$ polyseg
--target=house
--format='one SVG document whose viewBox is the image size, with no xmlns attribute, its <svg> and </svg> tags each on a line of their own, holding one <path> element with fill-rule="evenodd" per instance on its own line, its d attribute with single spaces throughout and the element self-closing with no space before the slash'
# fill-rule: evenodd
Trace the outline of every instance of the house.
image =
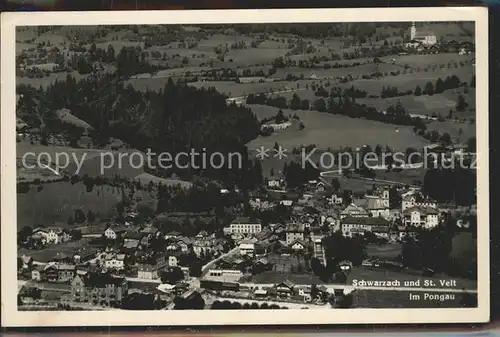
<svg viewBox="0 0 500 337">
<path fill-rule="evenodd" d="M 71 284 L 71 298 L 73 302 L 85 303 L 93 306 L 112 307 L 120 307 L 123 300 L 128 295 L 128 281 L 123 277 L 119 277 L 113 276 L 107 273 L 88 273 L 85 275 L 77 275 L 73 280 Z"/>
<path fill-rule="evenodd" d="M 334 192 L 330 198 L 327 198 L 327 201 L 329 205 L 341 205 L 343 202 L 343 198 L 335 193 Z"/>
<path fill-rule="evenodd" d="M 45 267 L 43 272 L 48 282 L 59 283 L 66 283 L 72 281 L 74 277 L 76 270 L 76 266 L 67 264 L 50 264 Z"/>
<path fill-rule="evenodd" d="M 324 182 L 321 181 L 316 184 L 316 192 L 324 192 L 326 188 L 326 186 Z"/>
<path fill-rule="evenodd" d="M 245 255 L 252 256 L 252 258 L 255 254 L 255 243 L 251 242 L 247 241 L 249 240 L 245 240 L 241 242 L 238 247 L 241 255 Z"/>
<path fill-rule="evenodd" d="M 191 246 L 193 243 L 192 239 L 185 237 L 178 237 L 174 242 L 179 249 L 184 253 L 188 252 L 189 251 Z"/>
<path fill-rule="evenodd" d="M 437 203 L 436 201 L 424 196 L 421 192 L 417 191 L 409 193 L 407 193 L 402 199 L 402 210 L 403 214 L 407 209 L 414 207 L 421 207 L 428 208 L 426 207 L 437 209 Z"/>
<path fill-rule="evenodd" d="M 230 282 L 236 282 L 240 280 L 243 276 L 244 275 L 242 271 L 238 269 L 210 269 L 205 277 L 205 279 L 213 281 Z"/>
<path fill-rule="evenodd" d="M 143 279 L 150 280 L 154 280 L 159 278 L 158 266 L 155 264 L 144 263 L 140 263 L 139 265 L 138 263 L 138 278 Z"/>
<path fill-rule="evenodd" d="M 118 270 L 123 270 L 124 268 L 125 254 L 107 254 L 106 259 L 105 257 L 104 265 L 107 269 Z"/>
<path fill-rule="evenodd" d="M 177 267 L 178 265 L 178 260 L 177 256 L 173 255 L 169 255 L 167 259 L 167 263 L 168 267 Z"/>
<path fill-rule="evenodd" d="M 55 227 L 49 227 L 47 231 L 47 243 L 50 243 L 57 244 L 71 240 L 71 236 L 68 231 Z"/>
<path fill-rule="evenodd" d="M 25 270 L 30 270 L 32 267 L 34 261 L 32 257 L 30 256 L 25 255 L 21 256 L 22 265 L 22 269 Z"/>
<path fill-rule="evenodd" d="M 271 176 L 273 177 L 269 177 L 267 181 L 267 187 L 270 188 L 275 188 L 279 189 L 281 188 L 283 183 L 283 179 L 279 177 L 275 176 Z"/>
<path fill-rule="evenodd" d="M 108 227 L 107 227 L 104 233 L 104 236 L 109 240 L 115 240 L 119 237 L 127 232 L 127 230 L 125 227 L 119 226 L 110 226 Z"/>
<path fill-rule="evenodd" d="M 166 233 L 164 237 L 165 237 L 166 240 L 170 239 L 174 239 L 180 237 L 181 235 L 181 233 L 176 231 L 172 231 L 167 233 Z"/>
<path fill-rule="evenodd" d="M 214 251 L 215 245 L 215 238 L 207 237 L 202 238 L 196 237 L 192 245 L 193 250 L 196 255 L 199 256 L 203 253 L 212 252 Z"/>
<path fill-rule="evenodd" d="M 294 291 L 294 284 L 287 280 L 286 281 L 279 283 L 275 284 L 276 293 L 279 298 L 288 298 L 292 296 Z"/>
<path fill-rule="evenodd" d="M 289 246 L 296 240 L 302 240 L 302 242 L 305 238 L 304 234 L 305 230 L 305 224 L 300 224 L 292 223 L 287 225 L 286 232 L 286 245 Z"/>
<path fill-rule="evenodd" d="M 266 298 L 268 295 L 268 291 L 264 289 L 259 289 L 261 288 L 254 290 L 254 292 L 253 294 L 255 298 Z"/>
<path fill-rule="evenodd" d="M 349 216 L 356 217 L 368 217 L 370 214 L 367 210 L 362 207 L 355 204 L 356 203 L 351 203 L 345 208 L 341 211 L 340 216 L 341 220 Z"/>
<path fill-rule="evenodd" d="M 141 240 L 144 235 L 144 233 L 128 230 L 123 237 L 124 243 L 124 247 L 129 248 L 137 248 Z"/>
<path fill-rule="evenodd" d="M 31 278 L 33 281 L 37 281 L 39 282 L 45 279 L 44 271 L 45 267 L 44 265 L 37 265 L 31 272 Z"/>
<path fill-rule="evenodd" d="M 350 216 L 343 219 L 341 227 L 342 227 L 342 233 L 344 237 L 352 237 L 355 235 L 363 235 L 367 232 L 372 232 L 372 229 L 377 228 L 378 231 L 382 231 L 382 227 L 386 227 L 389 228 L 389 222 L 385 219 L 381 217 L 358 217 Z"/>
<path fill-rule="evenodd" d="M 427 229 L 431 229 L 435 227 L 439 224 L 439 212 L 435 208 L 422 206 L 415 206 L 406 209 L 403 213 L 403 222 L 405 226 L 421 227 Z"/>
<path fill-rule="evenodd" d="M 255 234 L 262 231 L 262 225 L 260 221 L 261 220 L 252 220 L 248 218 L 239 217 L 241 218 L 236 218 L 230 225 L 232 235 L 233 234 Z"/>
<path fill-rule="evenodd" d="M 293 204 L 293 200 L 287 199 L 283 199 L 285 200 L 281 200 L 280 203 L 282 205 L 286 207 L 291 207 Z"/>
<path fill-rule="evenodd" d="M 297 239 L 290 243 L 290 248 L 294 251 L 300 251 L 302 252 L 306 250 L 307 246 L 307 244 L 301 240 L 299 239 Z"/>
<path fill-rule="evenodd" d="M 32 239 L 34 240 L 38 240 L 42 242 L 42 244 L 47 244 L 48 242 L 48 229 L 44 228 L 37 227 L 33 229 L 32 234 Z"/>
</svg>

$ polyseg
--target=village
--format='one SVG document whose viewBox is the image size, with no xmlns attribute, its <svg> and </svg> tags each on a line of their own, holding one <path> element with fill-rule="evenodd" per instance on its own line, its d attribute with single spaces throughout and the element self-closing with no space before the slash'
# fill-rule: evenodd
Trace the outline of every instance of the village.
<svg viewBox="0 0 500 337">
<path fill-rule="evenodd" d="M 377 185 L 363 196 L 353 196 L 336 189 L 319 175 L 317 180 L 310 180 L 300 188 L 301 192 L 287 190 L 285 179 L 278 177 L 266 179 L 265 185 L 249 195 L 249 205 L 253 210 L 290 213 L 288 221 L 265 224 L 261 219 L 237 216 L 221 231 L 208 232 L 203 230 L 191 238 L 175 231 L 163 232 L 151 224 L 136 225 L 137 212 L 129 212 L 122 223 L 110 222 L 102 226 L 89 226 L 71 230 L 49 227 L 42 227 L 21 231 L 23 249 L 19 251 L 18 262 L 19 282 L 23 289 L 19 294 L 20 307 L 123 308 L 145 305 L 151 309 L 172 308 L 175 298 L 187 298 L 201 292 L 216 307 L 231 301 L 250 306 L 254 301 L 285 306 L 346 306 L 345 297 L 356 289 L 348 287 L 351 271 L 359 269 L 389 270 L 404 278 L 406 268 L 401 257 L 401 244 L 409 238 L 418 239 L 418 233 L 439 228 L 445 232 L 451 226 L 463 234 L 471 233 L 476 207 L 450 209 L 450 205 L 441 205 L 424 194 L 418 188 Z M 325 278 L 321 268 L 326 269 L 328 258 L 325 238 L 334 234 L 360 242 L 359 251 L 352 251 Z M 427 269 L 421 275 L 433 276 L 433 270 Z M 231 193 L 226 189 L 221 189 L 221 194 Z M 366 255 L 366 246 L 371 253 Z M 456 222 L 450 224 L 450 217 Z"/>
<path fill-rule="evenodd" d="M 18 310 L 318 309 L 474 306 L 477 283 L 477 209 L 474 160 L 476 151 L 474 31 L 467 23 L 403 23 L 323 27 L 321 38 L 302 27 L 231 27 L 127 27 L 102 26 L 81 30 L 38 27 L 19 31 L 17 63 L 17 189 L 18 221 L 17 236 Z M 144 153 L 152 147 L 167 152 L 215 149 L 224 153 L 236 149 L 245 156 L 245 168 L 196 170 L 196 166 L 185 169 L 164 170 L 126 166 L 99 172 L 97 159 L 105 151 L 117 156 L 138 149 Z M 313 163 L 333 153 L 405 155 L 403 163 L 377 163 L 370 167 L 342 168 L 342 161 L 327 168 L 299 165 L 301 153 L 314 150 Z M 412 301 L 409 287 L 359 286 L 358 280 L 415 282 L 411 292 L 426 291 L 457 295 L 450 301 Z M 41 152 L 53 154 L 60 152 L 86 156 L 81 172 L 75 172 L 75 162 L 60 170 L 47 163 L 35 167 L 35 155 Z M 424 280 L 449 280 L 453 287 L 420 288 Z M 281 153 L 284 158 L 266 157 L 264 151 Z M 34 154 L 27 166 L 24 154 Z"/>
</svg>

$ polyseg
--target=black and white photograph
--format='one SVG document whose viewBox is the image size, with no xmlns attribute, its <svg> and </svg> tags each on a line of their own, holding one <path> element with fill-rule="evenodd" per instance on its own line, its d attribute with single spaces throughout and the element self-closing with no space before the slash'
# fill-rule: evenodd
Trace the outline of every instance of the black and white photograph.
<svg viewBox="0 0 500 337">
<path fill-rule="evenodd" d="M 116 20 L 111 13 L 14 13 L 2 17 L 2 305 L 2 321 L 17 326 L 29 325 L 256 324 L 443 322 L 488 321 L 489 314 L 487 87 L 487 10 L 480 8 L 220 11 L 188 11 L 120 13 Z"/>
</svg>

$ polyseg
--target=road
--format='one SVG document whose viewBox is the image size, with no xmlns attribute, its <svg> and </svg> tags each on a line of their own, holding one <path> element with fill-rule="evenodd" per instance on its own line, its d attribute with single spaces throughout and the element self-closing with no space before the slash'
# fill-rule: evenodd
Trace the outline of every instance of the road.
<svg viewBox="0 0 500 337">
<path fill-rule="evenodd" d="M 242 304 L 242 305 L 247 303 L 251 305 L 252 303 L 273 305 L 273 304 L 277 305 L 281 307 L 286 307 L 290 309 L 300 309 L 304 308 L 313 309 L 331 309 L 331 306 L 329 304 L 325 305 L 320 305 L 308 303 L 298 303 L 282 301 L 263 300 L 253 299 L 247 299 L 228 297 L 205 296 L 206 305 L 211 305 L 215 301 L 224 301 L 237 302 Z"/>
<path fill-rule="evenodd" d="M 323 286 L 327 288 L 329 292 L 333 292 L 335 290 L 339 290 L 341 289 L 348 293 L 357 290 L 371 290 L 394 291 L 400 291 L 423 292 L 450 293 L 477 293 L 477 290 L 473 289 L 442 288 L 432 287 L 395 287 L 373 286 L 355 286 L 339 284 L 322 284 L 317 286 Z M 262 287 L 273 287 L 275 284 L 266 284 L 244 283 L 240 283 L 240 286 L 264 288 Z M 309 286 L 311 285 L 295 285 L 299 287 Z"/>
<path fill-rule="evenodd" d="M 355 179 L 381 183 L 390 184 L 400 185 L 401 183 L 402 182 L 379 179 L 376 179 L 360 177 L 351 177 L 348 179 Z M 338 178 L 342 177 L 341 170 L 342 169 L 337 170 L 321 172 L 320 174 L 320 178 Z M 420 186 L 404 184 L 410 186 L 408 187 L 420 188 Z"/>
<path fill-rule="evenodd" d="M 237 245 L 236 247 L 232 249 L 226 253 L 213 260 L 202 266 L 202 275 L 203 277 L 213 265 L 218 261 L 228 256 L 230 256 L 239 252 L 239 249 Z"/>
</svg>

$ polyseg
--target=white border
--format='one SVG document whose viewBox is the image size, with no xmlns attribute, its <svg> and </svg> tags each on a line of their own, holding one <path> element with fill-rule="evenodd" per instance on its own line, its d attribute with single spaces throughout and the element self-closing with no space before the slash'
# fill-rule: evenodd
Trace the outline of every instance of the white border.
<svg viewBox="0 0 500 337">
<path fill-rule="evenodd" d="M 354 9 L 297 9 L 247 10 L 198 10 L 95 12 L 47 12 L 5 13 L 1 14 L 1 116 L 1 219 L 1 318 L 3 327 L 44 326 L 99 326 L 184 325 L 263 325 L 373 323 L 476 323 L 489 321 L 489 241 L 488 86 L 488 19 L 487 8 L 475 7 L 445 7 L 441 8 L 376 8 Z M 192 311 L 105 311 L 85 312 L 75 311 L 27 312 L 17 311 L 17 278 L 15 270 L 16 242 L 16 183 L 15 98 L 15 26 L 59 25 L 168 24 L 276 23 L 327 22 L 371 22 L 375 21 L 476 21 L 476 78 L 477 111 L 476 118 L 478 157 L 478 308 L 466 309 L 355 309 L 329 310 L 235 310 L 222 312 L 214 310 Z"/>
</svg>

